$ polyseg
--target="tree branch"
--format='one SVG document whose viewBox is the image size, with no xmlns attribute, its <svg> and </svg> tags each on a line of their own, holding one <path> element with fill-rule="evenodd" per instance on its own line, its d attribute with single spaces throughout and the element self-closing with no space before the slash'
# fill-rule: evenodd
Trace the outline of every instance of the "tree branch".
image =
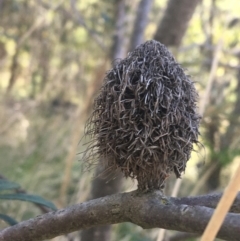
<svg viewBox="0 0 240 241">
<path fill-rule="evenodd" d="M 220 195 L 209 195 L 197 197 L 177 199 L 165 197 L 160 191 L 149 193 L 141 194 L 136 191 L 128 193 L 117 194 L 93 200 L 72 206 L 68 208 L 54 212 L 51 212 L 23 222 L 3 230 L 0 233 L 0 241 L 34 241 L 48 239 L 67 233 L 82 229 L 89 228 L 94 226 L 119 223 L 124 222 L 131 222 L 140 226 L 146 229 L 153 228 L 162 228 L 186 232 L 202 234 L 208 222 L 215 209 L 204 206 L 204 205 L 215 207 L 219 199 Z M 234 241 L 239 240 L 240 214 L 228 213 L 217 236 L 225 240 Z M 240 193 L 234 203 L 235 207 L 240 206 Z M 207 200 L 212 200 L 210 206 Z M 191 206 L 186 205 L 187 202 L 191 203 Z M 204 204 L 201 207 L 201 202 Z M 197 202 L 198 197 L 199 203 Z"/>
<path fill-rule="evenodd" d="M 193 206 L 199 205 L 197 206 L 203 206 L 211 208 L 216 208 L 216 207 L 222 196 L 222 194 L 220 193 L 214 193 L 212 194 L 197 196 L 178 198 L 170 198 L 170 201 L 176 205 L 181 205 L 183 204 Z M 233 204 L 230 209 L 230 212 L 235 213 L 240 213 L 240 193 L 239 193 L 236 198 Z"/>
</svg>

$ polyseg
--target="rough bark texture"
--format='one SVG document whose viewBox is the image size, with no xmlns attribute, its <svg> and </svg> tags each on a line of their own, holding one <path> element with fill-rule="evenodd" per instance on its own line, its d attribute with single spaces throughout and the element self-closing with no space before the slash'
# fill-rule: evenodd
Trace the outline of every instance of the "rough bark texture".
<svg viewBox="0 0 240 241">
<path fill-rule="evenodd" d="M 168 46 L 179 46 L 186 31 L 188 26 L 188 24 L 195 10 L 197 5 L 201 0 L 169 0 L 163 17 L 158 26 L 154 39 Z"/>
<path fill-rule="evenodd" d="M 129 51 L 133 51 L 136 47 L 144 42 L 144 32 L 148 22 L 149 12 L 150 12 L 153 0 L 141 0 L 138 7 L 136 19 L 134 25 L 133 32 L 130 44 L 130 48 Z"/>
<path fill-rule="evenodd" d="M 189 206 L 185 204 L 176 205 L 173 198 L 169 199 L 163 195 L 160 191 L 142 194 L 135 191 L 129 193 L 117 194 L 93 200 L 54 212 L 48 213 L 30 220 L 24 221 L 19 224 L 3 230 L 0 233 L 0 241 L 38 241 L 55 237 L 62 234 L 72 232 L 81 229 L 88 228 L 99 225 L 112 224 L 123 222 L 131 222 L 140 226 L 146 229 L 153 228 L 162 228 L 200 234 L 203 232 L 215 209 L 203 206 L 199 202 L 197 206 L 193 205 Z M 232 213 L 228 213 L 217 236 L 225 240 L 234 241 L 239 241 L 240 214 Z M 240 192 L 233 205 L 240 206 Z M 205 203 L 208 203 L 209 196 L 205 195 Z"/>
</svg>

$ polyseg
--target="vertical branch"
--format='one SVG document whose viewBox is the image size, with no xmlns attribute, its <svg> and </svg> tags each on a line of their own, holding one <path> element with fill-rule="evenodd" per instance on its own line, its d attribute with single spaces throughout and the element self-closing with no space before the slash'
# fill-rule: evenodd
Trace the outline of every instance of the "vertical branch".
<svg viewBox="0 0 240 241">
<path fill-rule="evenodd" d="M 112 60 L 118 59 L 119 58 L 123 58 L 125 55 L 125 32 L 124 28 L 125 22 L 125 0 L 116 0 L 116 17 L 115 32 L 113 38 L 112 58 Z"/>
<path fill-rule="evenodd" d="M 12 63 L 10 69 L 11 74 L 10 76 L 8 85 L 7 90 L 7 94 L 10 93 L 16 81 L 17 76 L 18 64 L 19 48 L 20 47 L 16 46 L 16 49 L 12 59 Z"/>
<path fill-rule="evenodd" d="M 184 0 L 180 1 L 176 0 L 169 0 L 163 17 L 159 24 L 156 32 L 154 38 L 155 39 L 168 46 L 179 46 L 186 31 L 190 20 L 198 4 L 201 0 Z"/>
<path fill-rule="evenodd" d="M 153 1 L 154 0 L 141 0 L 138 7 L 137 14 L 132 35 L 130 44 L 130 48 L 129 50 L 131 51 L 139 45 L 143 43 L 144 39 L 144 32 L 148 22 L 149 11 L 150 12 Z"/>
</svg>

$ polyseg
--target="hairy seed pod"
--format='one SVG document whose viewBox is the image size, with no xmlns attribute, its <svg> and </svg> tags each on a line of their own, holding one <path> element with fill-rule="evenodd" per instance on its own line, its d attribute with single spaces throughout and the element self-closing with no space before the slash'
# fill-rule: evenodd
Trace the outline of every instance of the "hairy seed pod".
<svg viewBox="0 0 240 241">
<path fill-rule="evenodd" d="M 196 104 L 198 97 L 194 84 L 177 62 L 165 46 L 157 41 L 152 40 L 146 42 L 138 47 L 125 58 L 115 63 L 112 69 L 107 72 L 103 85 L 98 96 L 95 100 L 93 113 L 86 126 L 86 134 L 91 136 L 92 140 L 85 154 L 87 160 L 100 158 L 108 168 L 112 170 L 120 169 L 126 177 L 136 178 L 138 181 L 138 186 L 139 190 L 146 190 L 159 189 L 163 188 L 165 180 L 171 172 L 175 172 L 177 179 L 185 169 L 193 147 L 193 143 L 198 143 L 198 130 L 200 117 L 196 110 Z"/>
</svg>

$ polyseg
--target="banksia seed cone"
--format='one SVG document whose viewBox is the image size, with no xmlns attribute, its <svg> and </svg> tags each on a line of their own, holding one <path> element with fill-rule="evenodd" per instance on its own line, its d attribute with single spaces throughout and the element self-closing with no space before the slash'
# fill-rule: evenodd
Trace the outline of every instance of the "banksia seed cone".
<svg viewBox="0 0 240 241">
<path fill-rule="evenodd" d="M 151 40 L 139 46 L 124 59 L 114 65 L 114 66 L 106 75 L 104 83 L 98 96 L 95 100 L 93 113 L 88 122 L 86 134 L 91 136 L 92 140 L 85 154 L 87 159 L 96 158 L 103 160 L 107 167 L 112 170 L 119 169 L 123 172 L 126 177 L 136 178 L 138 181 L 138 189 L 143 190 L 161 189 L 164 185 L 164 182 L 171 172 L 174 172 L 178 179 L 185 168 L 193 147 L 193 143 L 197 143 L 199 121 L 200 117 L 196 111 L 197 94 L 193 83 L 185 73 L 165 46 L 158 42 Z"/>
</svg>

